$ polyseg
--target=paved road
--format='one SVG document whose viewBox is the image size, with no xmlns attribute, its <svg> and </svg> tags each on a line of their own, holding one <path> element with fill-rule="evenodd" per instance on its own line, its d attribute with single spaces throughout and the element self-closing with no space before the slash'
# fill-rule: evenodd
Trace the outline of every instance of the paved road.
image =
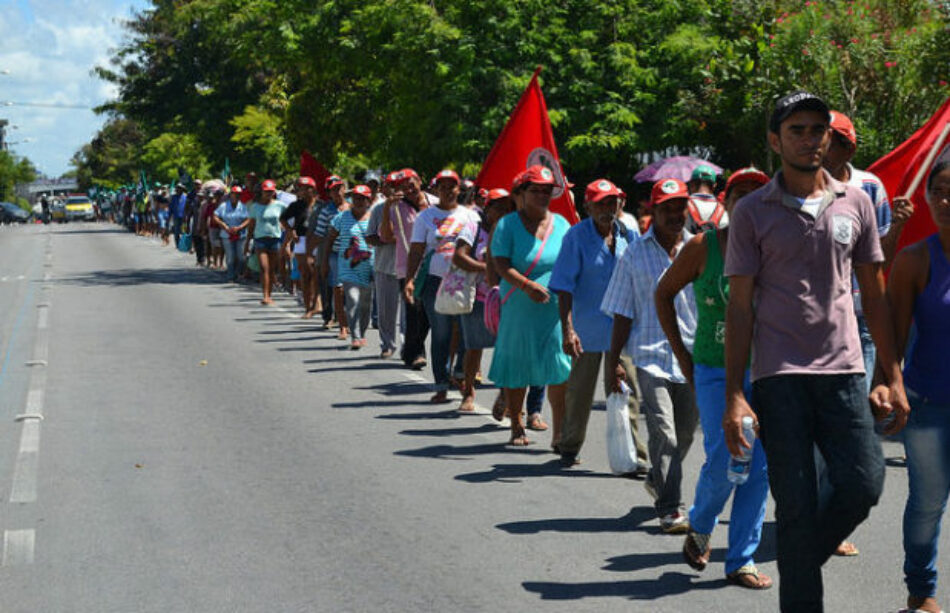
<svg viewBox="0 0 950 613">
<path fill-rule="evenodd" d="M 726 585 L 722 575 L 726 526 L 714 534 L 714 564 L 700 575 L 680 561 L 681 538 L 661 535 L 641 483 L 609 476 L 603 446 L 603 412 L 595 413 L 580 469 L 563 472 L 547 449 L 547 434 L 528 450 L 506 448 L 507 432 L 485 415 L 457 417 L 449 406 L 428 407 L 426 381 L 390 362 L 375 360 L 375 351 L 352 352 L 315 324 L 296 319 L 293 300 L 281 296 L 276 307 L 261 307 L 254 289 L 224 284 L 220 274 L 195 269 L 192 258 L 107 225 L 73 224 L 51 227 L 0 228 L 0 530 L 4 531 L 0 610 L 29 612 L 404 611 L 776 611 L 778 590 L 757 594 Z M 854 537 L 862 552 L 858 559 L 833 559 L 825 571 L 828 611 L 893 611 L 902 603 L 900 523 L 907 482 L 903 468 L 891 465 L 884 500 Z M 759 559 L 762 570 L 774 575 L 774 522 L 770 509 Z M 701 458 L 700 438 L 688 459 L 687 491 L 691 491 Z M 884 443 L 888 458 L 901 455 L 896 443 Z"/>
</svg>

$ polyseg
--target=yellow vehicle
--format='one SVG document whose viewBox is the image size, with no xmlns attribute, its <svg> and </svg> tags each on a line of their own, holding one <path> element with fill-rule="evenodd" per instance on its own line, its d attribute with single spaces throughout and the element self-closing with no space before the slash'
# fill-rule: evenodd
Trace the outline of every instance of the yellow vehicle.
<svg viewBox="0 0 950 613">
<path fill-rule="evenodd" d="M 90 221 L 95 221 L 96 217 L 95 209 L 91 200 L 85 196 L 71 196 L 67 198 L 65 205 L 65 217 L 66 221 L 70 221 L 80 219 Z"/>
</svg>

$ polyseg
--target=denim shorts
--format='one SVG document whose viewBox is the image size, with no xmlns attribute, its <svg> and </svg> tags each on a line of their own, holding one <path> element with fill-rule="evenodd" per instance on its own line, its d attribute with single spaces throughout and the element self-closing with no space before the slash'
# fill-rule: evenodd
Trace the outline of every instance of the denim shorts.
<svg viewBox="0 0 950 613">
<path fill-rule="evenodd" d="M 255 238 L 254 241 L 255 251 L 278 251 L 280 244 L 280 238 L 276 237 L 265 237 L 261 238 Z"/>
</svg>

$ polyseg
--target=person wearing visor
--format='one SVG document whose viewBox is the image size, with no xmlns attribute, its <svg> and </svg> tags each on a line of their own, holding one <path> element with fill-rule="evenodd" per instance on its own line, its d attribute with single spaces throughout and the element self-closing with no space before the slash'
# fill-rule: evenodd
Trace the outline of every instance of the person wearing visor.
<svg viewBox="0 0 950 613">
<path fill-rule="evenodd" d="M 682 372 L 694 386 L 703 434 L 703 444 L 706 457 L 697 481 L 693 504 L 689 511 L 689 531 L 684 542 L 683 555 L 688 565 L 697 570 L 704 570 L 711 557 L 710 537 L 731 495 L 733 499 L 729 528 L 729 545 L 726 556 L 725 574 L 729 582 L 749 589 L 768 589 L 773 581 L 756 568 L 753 557 L 759 546 L 768 494 L 768 478 L 764 451 L 760 442 L 756 441 L 749 476 L 743 484 L 735 486 L 727 477 L 730 458 L 721 426 L 725 407 L 725 323 L 726 303 L 729 293 L 728 279 L 723 275 L 723 262 L 729 235 L 727 228 L 708 228 L 685 244 L 682 250 L 659 281 L 656 290 L 656 309 L 661 324 Z M 738 170 L 729 177 L 725 190 L 725 208 L 729 213 L 739 199 L 768 183 L 770 179 L 765 173 L 751 167 Z M 698 320 L 692 352 L 687 348 L 676 323 L 675 298 L 684 288 L 691 285 L 695 294 Z M 745 395 L 751 399 L 751 390 L 746 376 Z"/>
<path fill-rule="evenodd" d="M 684 534 L 689 528 L 682 499 L 683 462 L 692 444 L 698 419 L 694 393 L 690 382 L 675 359 L 671 346 L 658 322 L 654 292 L 657 283 L 692 236 L 685 228 L 689 194 L 686 185 L 677 179 L 670 178 L 657 181 L 651 191 L 650 207 L 653 221 L 646 233 L 626 250 L 616 265 L 600 308 L 613 318 L 610 348 L 605 365 L 605 376 L 613 392 L 621 390 L 627 372 L 620 364 L 621 351 L 627 354 L 636 370 L 637 383 L 641 394 L 641 410 L 644 414 L 649 434 L 648 450 L 651 468 L 644 485 L 654 504 L 661 528 L 666 534 Z M 692 286 L 687 286 L 675 299 L 675 322 L 687 348 L 691 350 L 696 324 L 696 307 Z"/>
<path fill-rule="evenodd" d="M 230 190 L 228 200 L 220 204 L 214 214 L 214 225 L 219 228 L 224 249 L 228 281 L 237 282 L 244 269 L 244 252 L 243 245 L 245 238 L 245 230 L 250 223 L 248 212 L 245 206 L 240 199 L 243 189 L 239 186 L 233 186 Z"/>
<path fill-rule="evenodd" d="M 475 413 L 475 384 L 480 368 L 483 350 L 494 346 L 495 338 L 487 328 L 484 319 L 485 300 L 492 287 L 498 284 L 498 275 L 490 265 L 490 256 L 489 244 L 492 231 L 498 220 L 514 210 L 514 204 L 508 191 L 503 188 L 489 191 L 484 202 L 484 209 L 480 220 L 472 219 L 459 233 L 453 258 L 454 265 L 462 270 L 479 274 L 475 287 L 475 301 L 472 311 L 459 317 L 465 351 L 463 361 L 464 370 L 463 397 L 458 409 L 459 413 Z M 504 407 L 504 399 L 500 407 Z"/>
<path fill-rule="evenodd" d="M 564 412 L 565 392 L 571 368 L 569 356 L 564 352 L 557 295 L 547 288 L 562 241 L 570 226 L 564 218 L 550 211 L 550 203 L 556 183 L 553 172 L 545 166 L 534 165 L 514 178 L 512 190 L 518 210 L 505 216 L 496 224 L 490 246 L 493 265 L 500 277 L 501 314 L 489 378 L 505 391 L 511 428 L 509 445 L 525 446 L 530 444 L 522 417 L 526 388 L 530 386 L 547 386 L 552 412 L 552 448 L 558 453 Z"/>
<path fill-rule="evenodd" d="M 255 252 L 260 260 L 262 297 L 261 304 L 268 305 L 274 304 L 271 296 L 273 285 L 277 272 L 282 231 L 280 221 L 280 217 L 286 207 L 284 203 L 276 199 L 276 185 L 273 180 L 267 179 L 260 184 L 260 195 L 257 201 L 252 203 L 249 213 L 250 218 L 249 233 L 253 238 Z"/>
<path fill-rule="evenodd" d="M 410 242 L 406 281 L 403 291 L 406 302 L 413 300 L 417 283 L 422 283 L 421 300 L 431 331 L 430 349 L 435 393 L 429 401 L 435 403 L 446 403 L 450 379 L 452 327 L 458 322 L 458 316 L 439 313 L 435 308 L 436 296 L 443 277 L 448 273 L 455 249 L 455 242 L 463 228 L 471 222 L 477 222 L 477 214 L 458 203 L 460 180 L 454 170 L 442 170 L 434 178 L 439 199 L 438 205 L 424 209 L 414 221 Z M 463 361 L 465 343 L 459 343 L 458 362 Z M 427 272 L 417 276 L 420 268 Z"/>
<path fill-rule="evenodd" d="M 308 221 L 316 202 L 316 183 L 312 177 L 302 176 L 296 180 L 294 188 L 296 200 L 289 205 L 280 216 L 281 224 L 285 234 L 285 242 L 292 250 L 300 276 L 303 304 L 305 312 L 302 318 L 309 319 L 313 314 L 309 307 L 313 303 L 316 287 L 314 270 L 310 264 L 307 246 Z"/>
<path fill-rule="evenodd" d="M 565 236 L 551 278 L 549 289 L 557 293 L 564 351 L 572 358 L 571 374 L 567 384 L 564 428 L 560 444 L 561 463 L 565 468 L 580 463 L 578 456 L 584 441 L 604 353 L 609 350 L 612 320 L 600 310 L 601 299 L 605 293 L 617 261 L 637 236 L 619 221 L 622 191 L 608 179 L 598 179 L 588 185 L 585 192 L 585 207 L 589 217 L 570 228 Z M 641 467 L 647 463 L 646 447 L 637 435 L 637 396 L 630 394 L 630 420 Z M 628 379 L 635 382 L 635 370 L 628 368 Z"/>
</svg>

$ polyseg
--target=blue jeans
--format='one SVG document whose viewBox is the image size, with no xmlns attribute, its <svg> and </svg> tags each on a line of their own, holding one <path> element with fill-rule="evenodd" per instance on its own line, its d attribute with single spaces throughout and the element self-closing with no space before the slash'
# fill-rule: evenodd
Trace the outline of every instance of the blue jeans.
<svg viewBox="0 0 950 613">
<path fill-rule="evenodd" d="M 696 485 L 694 502 L 689 512 L 691 530 L 701 534 L 711 534 L 730 496 L 733 495 L 725 570 L 727 574 L 753 562 L 753 556 L 760 542 L 768 492 L 768 478 L 765 454 L 760 441 L 755 440 L 751 470 L 748 480 L 742 485 L 734 486 L 727 478 L 730 455 L 725 442 L 722 424 L 725 407 L 725 369 L 695 364 L 694 373 L 696 397 L 704 439 L 703 444 L 706 457 Z M 746 398 L 752 397 L 746 374 Z"/>
<path fill-rule="evenodd" d="M 870 393 L 876 358 L 876 349 L 865 319 L 863 315 L 858 315 L 857 319 L 860 342 L 861 342 L 863 359 L 865 369 L 867 393 Z"/>
<path fill-rule="evenodd" d="M 422 302 L 430 328 L 430 341 L 431 365 L 435 381 L 434 388 L 437 392 L 447 390 L 449 386 L 450 348 L 453 323 L 458 322 L 458 316 L 445 315 L 435 311 L 435 299 L 442 278 L 430 274 L 426 280 L 422 295 Z M 461 341 L 459 345 L 465 345 Z"/>
<path fill-rule="evenodd" d="M 530 386 L 528 389 L 526 403 L 526 412 L 529 416 L 535 414 L 540 414 L 542 411 L 545 398 L 545 386 Z"/>
<path fill-rule="evenodd" d="M 778 567 L 780 575 L 780 602 L 783 613 L 823 612 L 823 590 L 821 568 L 837 547 L 867 516 L 880 497 L 884 479 L 884 462 L 879 440 L 873 429 L 873 422 L 867 398 L 865 378 L 862 374 L 836 375 L 777 375 L 758 380 L 753 385 L 753 403 L 759 419 L 761 440 L 767 456 L 770 485 L 776 504 Z M 825 461 L 833 492 L 827 502 L 819 502 L 817 474 L 814 451 L 816 444 Z"/>
<path fill-rule="evenodd" d="M 232 241 L 224 238 L 223 242 L 227 268 L 227 278 L 232 281 L 236 281 L 243 272 L 244 266 L 244 240 Z"/>
<path fill-rule="evenodd" d="M 909 480 L 909 492 L 903 518 L 903 543 L 905 555 L 904 567 L 905 581 L 910 595 L 923 598 L 935 596 L 937 584 L 937 553 L 941 524 L 950 490 L 950 407 L 930 403 L 908 389 L 908 397 L 912 410 L 903 434 Z"/>
</svg>

